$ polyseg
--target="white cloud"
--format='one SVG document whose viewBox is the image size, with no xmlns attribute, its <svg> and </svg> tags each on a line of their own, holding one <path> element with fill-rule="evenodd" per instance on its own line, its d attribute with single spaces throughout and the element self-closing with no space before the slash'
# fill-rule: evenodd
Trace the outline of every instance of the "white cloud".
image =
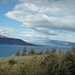
<svg viewBox="0 0 75 75">
<path fill-rule="evenodd" d="M 27 26 L 29 28 L 42 33 L 46 34 L 53 35 L 52 37 L 59 39 L 60 38 L 61 40 L 62 36 L 54 36 L 56 35 L 60 35 L 56 32 L 54 31 L 59 31 L 60 33 L 61 29 L 64 33 L 64 29 L 66 31 L 70 31 L 75 32 L 75 0 L 31 0 L 33 1 L 29 0 L 19 0 L 20 2 L 20 3 L 16 5 L 13 9 L 14 10 L 12 10 L 5 14 L 5 16 L 6 16 L 15 20 L 19 21 L 23 23 L 23 25 Z M 30 36 L 32 35 L 30 34 L 35 35 L 31 33 L 26 33 L 28 34 L 24 33 L 28 36 Z"/>
<path fill-rule="evenodd" d="M 74 7 L 75 6 L 74 3 L 75 1 L 70 0 L 66 1 L 68 0 L 59 1 L 61 0 L 54 1 L 56 0 L 44 0 L 38 1 L 32 0 L 32 2 L 29 0 L 20 0 L 22 3 L 19 4 L 14 7 L 14 10 L 10 11 L 7 13 L 6 14 L 7 17 L 14 19 L 21 22 L 28 27 L 32 28 L 39 27 L 50 29 L 62 30 L 66 30 L 75 31 L 75 20 L 74 15 L 71 14 L 75 12 Z"/>
<path fill-rule="evenodd" d="M 0 28 L 0 35 L 3 35 L 7 36 L 8 35 L 9 36 L 17 30 L 14 30 L 13 28 L 1 27 Z"/>
</svg>

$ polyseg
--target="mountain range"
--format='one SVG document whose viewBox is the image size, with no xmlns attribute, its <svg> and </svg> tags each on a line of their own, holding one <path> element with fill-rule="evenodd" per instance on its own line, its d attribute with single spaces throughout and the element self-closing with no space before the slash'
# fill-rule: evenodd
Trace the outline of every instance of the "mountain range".
<svg viewBox="0 0 75 75">
<path fill-rule="evenodd" d="M 20 45 L 24 45 L 33 46 L 37 46 L 35 44 L 29 43 L 24 41 L 20 39 L 15 38 L 11 38 L 1 35 L 0 36 L 0 44 L 7 44 Z M 51 45 L 52 43 L 52 45 L 63 46 L 75 46 L 75 42 L 69 42 L 57 40 L 47 40 L 49 41 L 45 41 L 45 44 Z"/>
<path fill-rule="evenodd" d="M 24 41 L 20 39 L 12 38 L 6 37 L 2 35 L 0 35 L 0 44 L 7 44 L 20 45 L 24 45 L 33 46 L 37 46 L 35 44 L 29 43 Z"/>
<path fill-rule="evenodd" d="M 46 42 L 44 43 L 46 43 L 54 45 L 58 45 L 59 47 L 59 45 L 66 46 L 75 46 L 75 42 L 69 42 L 57 40 L 50 40 Z"/>
</svg>

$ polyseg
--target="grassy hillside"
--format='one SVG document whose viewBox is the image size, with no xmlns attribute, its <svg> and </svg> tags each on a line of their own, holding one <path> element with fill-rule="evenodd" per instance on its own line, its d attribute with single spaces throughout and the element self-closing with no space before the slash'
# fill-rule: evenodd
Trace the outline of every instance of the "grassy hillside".
<svg viewBox="0 0 75 75">
<path fill-rule="evenodd" d="M 29 54 L 26 54 L 22 56 L 23 55 L 16 56 L 5 58 L 1 58 L 0 61 L 0 75 L 75 75 L 75 48 L 73 47 L 72 46 L 72 50 L 69 50 L 65 52 L 63 52 L 60 50 L 59 49 L 56 53 L 56 49 L 53 49 L 49 52 L 47 49 L 46 51 L 42 53 L 43 52 L 37 53 L 32 54 L 32 51 L 29 52 Z"/>
</svg>

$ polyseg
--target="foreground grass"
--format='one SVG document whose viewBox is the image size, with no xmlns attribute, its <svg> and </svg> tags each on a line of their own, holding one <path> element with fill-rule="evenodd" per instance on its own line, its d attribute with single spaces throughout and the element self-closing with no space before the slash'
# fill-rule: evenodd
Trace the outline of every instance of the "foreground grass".
<svg viewBox="0 0 75 75">
<path fill-rule="evenodd" d="M 43 60 L 44 62 L 44 60 L 47 55 L 29 55 L 31 56 L 27 55 L 29 56 L 16 56 L 5 58 L 1 58 L 0 61 L 0 75 L 34 75 L 34 70 L 36 74 L 37 75 L 38 75 L 39 71 L 41 71 L 42 68 L 43 70 L 43 67 L 40 68 L 40 66 L 42 62 Z M 36 69 L 36 70 L 35 71 L 35 69 Z"/>
<path fill-rule="evenodd" d="M 44 54 L 34 54 L 22 56 L 16 56 L 5 58 L 0 58 L 0 75 L 75 75 L 75 48 L 72 48 L 72 50 L 69 50 L 65 52 L 63 52 L 60 50 L 59 49 L 57 53 L 55 49 L 54 49 L 49 52 L 47 52 Z"/>
</svg>

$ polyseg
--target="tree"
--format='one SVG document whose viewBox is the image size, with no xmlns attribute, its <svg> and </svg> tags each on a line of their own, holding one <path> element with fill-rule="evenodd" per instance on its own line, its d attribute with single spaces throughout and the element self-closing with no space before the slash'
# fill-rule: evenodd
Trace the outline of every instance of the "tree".
<svg viewBox="0 0 75 75">
<path fill-rule="evenodd" d="M 43 50 L 42 52 L 41 50 L 39 54 L 43 54 Z"/>
<path fill-rule="evenodd" d="M 35 54 L 35 53 L 34 49 L 32 49 L 27 53 L 30 54 Z"/>
<path fill-rule="evenodd" d="M 45 54 L 49 54 L 49 50 L 47 48 L 44 53 Z"/>
<path fill-rule="evenodd" d="M 21 54 L 19 53 L 21 52 L 17 51 L 14 56 L 19 56 Z"/>
<path fill-rule="evenodd" d="M 24 47 L 21 53 L 21 57 L 22 56 L 26 55 L 26 47 Z"/>
<path fill-rule="evenodd" d="M 56 53 L 56 48 L 51 48 L 53 49 L 49 52 L 52 53 Z"/>
<path fill-rule="evenodd" d="M 72 51 L 75 55 L 75 46 L 72 46 Z"/>
</svg>

